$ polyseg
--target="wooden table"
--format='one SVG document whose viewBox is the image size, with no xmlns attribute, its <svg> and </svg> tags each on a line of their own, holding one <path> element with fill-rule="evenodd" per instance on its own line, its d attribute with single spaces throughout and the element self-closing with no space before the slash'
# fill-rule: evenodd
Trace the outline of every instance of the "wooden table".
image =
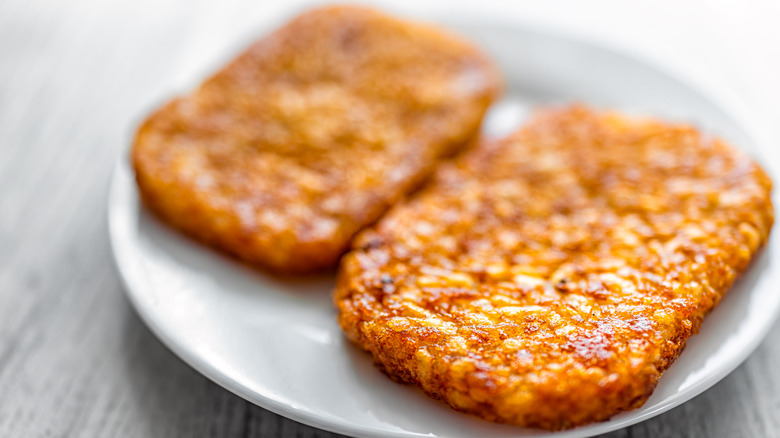
<svg viewBox="0 0 780 438">
<path fill-rule="evenodd" d="M 330 434 L 282 418 L 232 395 L 191 369 L 164 347 L 139 320 L 124 295 L 111 256 L 105 215 L 108 183 L 114 162 L 125 154 L 136 122 L 154 105 L 171 94 L 170 84 L 182 76 L 200 77 L 259 32 L 281 7 L 246 1 L 215 2 L 59 0 L 45 1 L 3 0 L 0 4 L 0 269 L 0 437 L 89 436 L 169 437 L 174 436 L 281 436 L 322 437 Z M 695 399 L 663 415 L 610 436 L 760 437 L 780 436 L 780 323 L 757 351 L 729 377 Z"/>
</svg>

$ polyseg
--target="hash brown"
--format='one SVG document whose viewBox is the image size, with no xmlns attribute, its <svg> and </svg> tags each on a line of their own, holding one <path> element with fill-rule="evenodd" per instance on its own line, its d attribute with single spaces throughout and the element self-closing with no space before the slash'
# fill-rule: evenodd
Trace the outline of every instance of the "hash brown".
<svg viewBox="0 0 780 438">
<path fill-rule="evenodd" d="M 233 254 L 246 261 L 283 273 L 313 271 L 334 266 L 355 233 L 362 227 L 375 221 L 387 208 L 422 182 L 440 159 L 458 151 L 477 133 L 484 113 L 501 88 L 497 70 L 474 46 L 435 27 L 398 20 L 364 7 L 338 6 L 309 11 L 255 44 L 193 92 L 173 100 L 152 114 L 139 128 L 131 155 L 141 196 L 148 207 L 173 226 L 198 239 Z"/>
<path fill-rule="evenodd" d="M 493 421 L 554 430 L 605 420 L 620 412 L 641 406 L 653 391 L 661 375 L 681 353 L 689 337 L 697 332 L 706 314 L 713 309 L 767 239 L 773 222 L 770 179 L 752 159 L 717 139 L 706 137 L 690 126 L 668 124 L 577 107 L 544 111 L 525 127 L 506 139 L 484 142 L 455 161 L 440 168 L 431 184 L 409 201 L 393 208 L 374 226 L 360 233 L 342 262 L 335 298 L 341 326 L 352 341 L 372 354 L 377 365 L 395 380 L 411 383 L 456 409 Z"/>
</svg>

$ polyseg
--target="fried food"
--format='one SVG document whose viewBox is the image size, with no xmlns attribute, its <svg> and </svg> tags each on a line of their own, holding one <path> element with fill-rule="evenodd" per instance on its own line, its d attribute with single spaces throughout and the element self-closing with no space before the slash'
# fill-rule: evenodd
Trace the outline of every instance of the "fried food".
<svg viewBox="0 0 780 438">
<path fill-rule="evenodd" d="M 476 134 L 486 109 L 499 92 L 500 80 L 497 71 L 474 46 L 439 29 L 425 25 L 400 21 L 367 8 L 342 6 L 315 10 L 304 14 L 257 43 L 190 94 L 171 101 L 149 117 L 138 131 L 131 155 L 141 195 L 147 206 L 175 228 L 248 261 L 281 272 L 301 272 L 333 267 L 358 229 L 375 221 L 393 203 L 420 184 L 441 158 L 454 154 Z"/>
<path fill-rule="evenodd" d="M 753 160 L 719 140 L 705 137 L 694 128 L 575 107 L 545 111 L 527 126 L 506 139 L 485 142 L 439 170 L 431 184 L 410 201 L 394 208 L 377 224 L 359 234 L 350 253 L 343 258 L 335 299 L 341 325 L 350 339 L 372 354 L 378 366 L 394 379 L 416 385 L 432 397 L 487 420 L 554 430 L 605 420 L 620 412 L 640 407 L 652 393 L 662 372 L 678 357 L 690 337 L 767 240 L 773 221 L 770 179 Z"/>
</svg>

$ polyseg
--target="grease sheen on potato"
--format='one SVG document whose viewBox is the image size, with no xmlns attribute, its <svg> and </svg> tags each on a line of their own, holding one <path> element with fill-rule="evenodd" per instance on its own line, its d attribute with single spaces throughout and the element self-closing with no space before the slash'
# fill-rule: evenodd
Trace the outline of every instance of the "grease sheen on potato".
<svg viewBox="0 0 780 438">
<path fill-rule="evenodd" d="M 359 234 L 350 253 L 343 258 L 335 299 L 341 325 L 350 339 L 372 354 L 378 366 L 394 379 L 415 384 L 432 397 L 487 420 L 555 430 L 608 419 L 619 412 L 640 407 L 652 393 L 663 371 L 678 357 L 690 337 L 767 240 L 773 221 L 770 179 L 751 158 L 718 140 L 706 137 L 693 128 L 575 107 L 546 111 L 507 139 L 484 142 L 453 163 L 440 167 L 433 182 L 410 201 L 394 207 L 379 223 Z"/>
</svg>

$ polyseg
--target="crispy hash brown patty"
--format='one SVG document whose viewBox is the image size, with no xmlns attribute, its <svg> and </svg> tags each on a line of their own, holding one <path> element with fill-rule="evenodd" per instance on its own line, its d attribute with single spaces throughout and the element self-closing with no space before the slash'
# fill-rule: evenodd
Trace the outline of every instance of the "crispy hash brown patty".
<svg viewBox="0 0 780 438">
<path fill-rule="evenodd" d="M 151 209 L 169 223 L 187 233 L 247 261 L 283 272 L 311 271 L 334 266 L 358 229 L 376 220 L 386 209 L 428 176 L 439 159 L 459 151 L 478 131 L 481 119 L 501 87 L 497 71 L 475 47 L 435 27 L 399 21 L 369 9 L 344 6 L 310 11 L 257 43 L 190 94 L 172 101 L 151 115 L 139 129 L 131 155 L 142 198 Z"/>
<path fill-rule="evenodd" d="M 391 210 L 377 225 L 359 234 L 350 253 L 343 258 L 336 296 L 340 323 L 350 339 L 372 354 L 377 364 L 394 379 L 415 384 L 432 397 L 487 420 L 555 430 L 608 419 L 619 412 L 640 407 L 652 393 L 662 372 L 677 358 L 689 338 L 766 241 L 773 222 L 770 179 L 750 157 L 687 126 L 663 124 L 575 107 L 548 111 L 507 139 L 483 143 L 453 163 L 440 168 L 432 184 L 410 201 Z"/>
</svg>

